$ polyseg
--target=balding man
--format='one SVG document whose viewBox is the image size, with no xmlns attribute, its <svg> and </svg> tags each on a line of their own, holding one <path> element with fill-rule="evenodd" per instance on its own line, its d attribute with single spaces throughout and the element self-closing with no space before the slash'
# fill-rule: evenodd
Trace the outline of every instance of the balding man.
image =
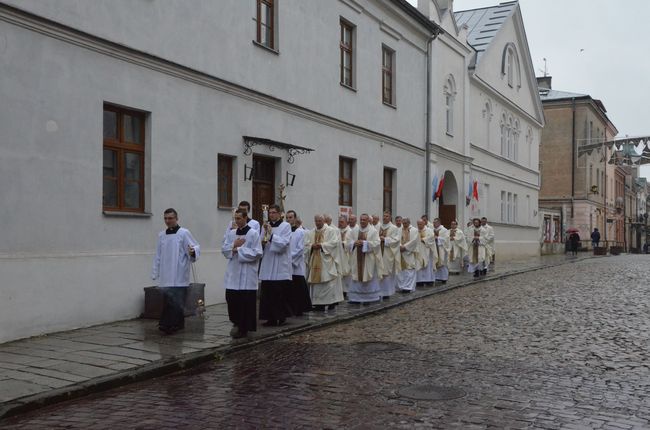
<svg viewBox="0 0 650 430">
<path fill-rule="evenodd" d="M 379 275 L 382 271 L 382 263 L 379 234 L 375 228 L 370 225 L 370 216 L 367 214 L 362 214 L 359 220 L 360 224 L 358 229 L 350 232 L 346 246 L 352 255 L 350 268 L 352 280 L 348 293 L 348 301 L 351 303 L 361 303 L 366 304 L 381 300 L 381 293 L 379 283 Z"/>
<path fill-rule="evenodd" d="M 417 219 L 417 226 L 419 239 L 417 248 L 416 263 L 416 267 L 417 271 L 416 276 L 416 284 L 423 286 L 430 286 L 434 284 L 435 280 L 435 266 L 438 261 L 438 254 L 434 236 L 432 230 L 428 228 L 424 218 Z"/>
<path fill-rule="evenodd" d="M 383 274 L 380 283 L 382 298 L 386 300 L 395 293 L 397 282 L 396 276 L 401 269 L 400 243 L 401 237 L 401 232 L 399 228 L 392 223 L 390 211 L 383 212 L 382 223 L 379 227 L 380 244 L 383 262 Z"/>
<path fill-rule="evenodd" d="M 399 290 L 403 293 L 409 293 L 415 290 L 416 286 L 416 274 L 417 262 L 416 260 L 419 237 L 418 230 L 410 224 L 410 219 L 405 217 L 401 219 L 402 225 L 400 244 L 401 270 L 397 275 L 397 285 Z"/>
<path fill-rule="evenodd" d="M 336 260 L 340 244 L 340 237 L 336 230 L 326 226 L 324 216 L 318 213 L 314 218 L 315 228 L 307 233 L 305 237 L 305 248 L 308 270 L 307 279 L 310 289 L 312 305 L 316 311 L 324 311 L 326 306 L 333 310 L 337 303 L 343 300 L 342 292 L 338 277 L 339 273 Z"/>
</svg>

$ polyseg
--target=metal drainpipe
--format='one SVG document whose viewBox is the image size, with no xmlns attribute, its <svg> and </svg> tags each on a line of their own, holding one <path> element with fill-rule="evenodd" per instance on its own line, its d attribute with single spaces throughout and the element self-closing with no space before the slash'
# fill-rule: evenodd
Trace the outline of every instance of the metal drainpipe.
<svg viewBox="0 0 650 430">
<path fill-rule="evenodd" d="M 574 208 L 575 186 L 575 180 L 576 158 L 576 154 L 577 150 L 576 145 L 576 132 L 575 128 L 576 116 L 576 102 L 574 96 L 572 99 L 572 156 L 571 193 L 571 217 L 572 223 L 575 223 L 574 216 Z"/>
<path fill-rule="evenodd" d="M 430 216 L 430 209 L 429 200 L 431 192 L 431 179 L 430 158 L 431 154 L 430 145 L 430 138 L 431 132 L 430 128 L 431 116 L 431 53 L 432 42 L 437 38 L 438 33 L 434 33 L 427 41 L 426 66 L 426 95 L 427 99 L 426 106 L 425 158 L 425 197 L 424 201 L 425 205 L 425 213 L 428 219 Z"/>
</svg>

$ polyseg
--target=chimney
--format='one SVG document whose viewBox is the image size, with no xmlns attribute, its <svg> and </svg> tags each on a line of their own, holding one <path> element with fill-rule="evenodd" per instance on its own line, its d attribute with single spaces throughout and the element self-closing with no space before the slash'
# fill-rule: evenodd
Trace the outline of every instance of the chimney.
<svg viewBox="0 0 650 430">
<path fill-rule="evenodd" d="M 536 77 L 539 90 L 540 89 L 544 89 L 551 90 L 552 88 L 551 83 L 552 77 L 550 76 L 545 76 L 541 77 Z"/>
</svg>

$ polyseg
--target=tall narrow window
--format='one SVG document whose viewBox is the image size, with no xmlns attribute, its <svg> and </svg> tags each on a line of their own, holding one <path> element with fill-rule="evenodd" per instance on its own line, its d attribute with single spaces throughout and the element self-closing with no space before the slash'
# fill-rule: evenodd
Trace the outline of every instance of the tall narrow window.
<svg viewBox="0 0 650 430">
<path fill-rule="evenodd" d="M 275 49 L 275 40 L 274 33 L 275 29 L 274 8 L 274 0 L 257 0 L 257 42 L 271 49 Z"/>
<path fill-rule="evenodd" d="M 383 211 L 393 212 L 393 193 L 394 191 L 393 182 L 395 170 L 390 168 L 385 167 L 383 174 Z"/>
<path fill-rule="evenodd" d="M 218 156 L 218 207 L 223 208 L 229 208 L 233 207 L 233 167 L 234 157 L 220 154 Z"/>
<path fill-rule="evenodd" d="M 103 116 L 103 206 L 104 210 L 139 212 L 144 212 L 144 189 L 145 127 L 145 114 L 108 105 L 104 105 Z"/>
<path fill-rule="evenodd" d="M 339 157 L 339 206 L 353 206 L 353 176 L 354 160 L 349 158 Z"/>
<path fill-rule="evenodd" d="M 353 76 L 353 56 L 354 52 L 353 39 L 354 26 L 345 21 L 341 20 L 340 23 L 340 80 L 341 84 L 350 87 L 354 87 Z"/>
<path fill-rule="evenodd" d="M 454 101 L 456 93 L 456 90 L 454 78 L 450 75 L 448 78 L 444 88 L 444 92 L 446 108 L 446 133 L 453 136 L 454 120 Z"/>
<path fill-rule="evenodd" d="M 517 194 L 513 194 L 512 211 L 512 222 L 513 224 L 517 224 L 518 220 L 518 196 Z"/>
<path fill-rule="evenodd" d="M 507 81 L 509 86 L 513 88 L 514 80 L 514 53 L 512 50 L 508 50 L 507 57 Z"/>
<path fill-rule="evenodd" d="M 512 222 L 512 193 L 508 192 L 507 195 L 507 222 L 510 223 Z"/>
<path fill-rule="evenodd" d="M 505 191 L 501 191 L 501 222 L 506 222 L 507 220 L 507 216 L 506 197 L 506 193 Z"/>
<path fill-rule="evenodd" d="M 393 94 L 394 90 L 394 65 L 393 61 L 394 57 L 394 51 L 384 45 L 382 48 L 382 95 L 383 103 L 394 105 L 394 98 Z"/>
</svg>

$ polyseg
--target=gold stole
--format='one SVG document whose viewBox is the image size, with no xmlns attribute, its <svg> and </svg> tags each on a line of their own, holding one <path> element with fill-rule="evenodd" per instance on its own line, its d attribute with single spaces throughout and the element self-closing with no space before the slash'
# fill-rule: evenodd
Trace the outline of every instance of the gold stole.
<svg viewBox="0 0 650 430">
<path fill-rule="evenodd" d="M 475 229 L 474 232 L 473 246 L 472 259 L 472 264 L 476 264 L 478 263 L 479 255 L 479 244 L 480 230 Z"/>
<path fill-rule="evenodd" d="M 450 236 L 451 248 L 449 258 L 449 260 L 453 262 L 455 258 L 454 257 L 454 249 L 455 247 L 453 242 L 455 241 L 455 235 L 456 231 L 455 229 L 451 229 L 450 232 Z"/>
<path fill-rule="evenodd" d="M 357 248 L 357 281 L 363 282 L 363 272 L 365 260 L 365 256 L 363 254 L 363 245 L 358 247 Z M 367 235 L 359 229 L 359 236 L 357 236 L 357 240 L 366 240 Z"/>
<path fill-rule="evenodd" d="M 321 283 L 322 265 L 321 250 L 317 250 L 311 249 L 310 268 L 310 272 L 309 279 L 310 283 Z M 320 244 L 322 240 L 324 229 L 320 230 L 315 230 L 314 239 L 314 244 Z"/>
<path fill-rule="evenodd" d="M 382 237 L 384 240 L 386 236 L 388 231 L 388 227 L 387 229 L 380 229 L 380 237 L 381 249 L 382 257 L 384 253 L 384 249 L 385 245 L 384 241 L 381 241 Z"/>
<path fill-rule="evenodd" d="M 405 245 L 408 241 L 410 237 L 409 230 L 407 229 L 402 228 L 402 232 L 401 239 L 400 241 L 401 245 Z M 404 254 L 402 251 L 401 256 L 401 269 L 403 270 L 407 270 L 408 266 L 404 259 Z"/>
</svg>

